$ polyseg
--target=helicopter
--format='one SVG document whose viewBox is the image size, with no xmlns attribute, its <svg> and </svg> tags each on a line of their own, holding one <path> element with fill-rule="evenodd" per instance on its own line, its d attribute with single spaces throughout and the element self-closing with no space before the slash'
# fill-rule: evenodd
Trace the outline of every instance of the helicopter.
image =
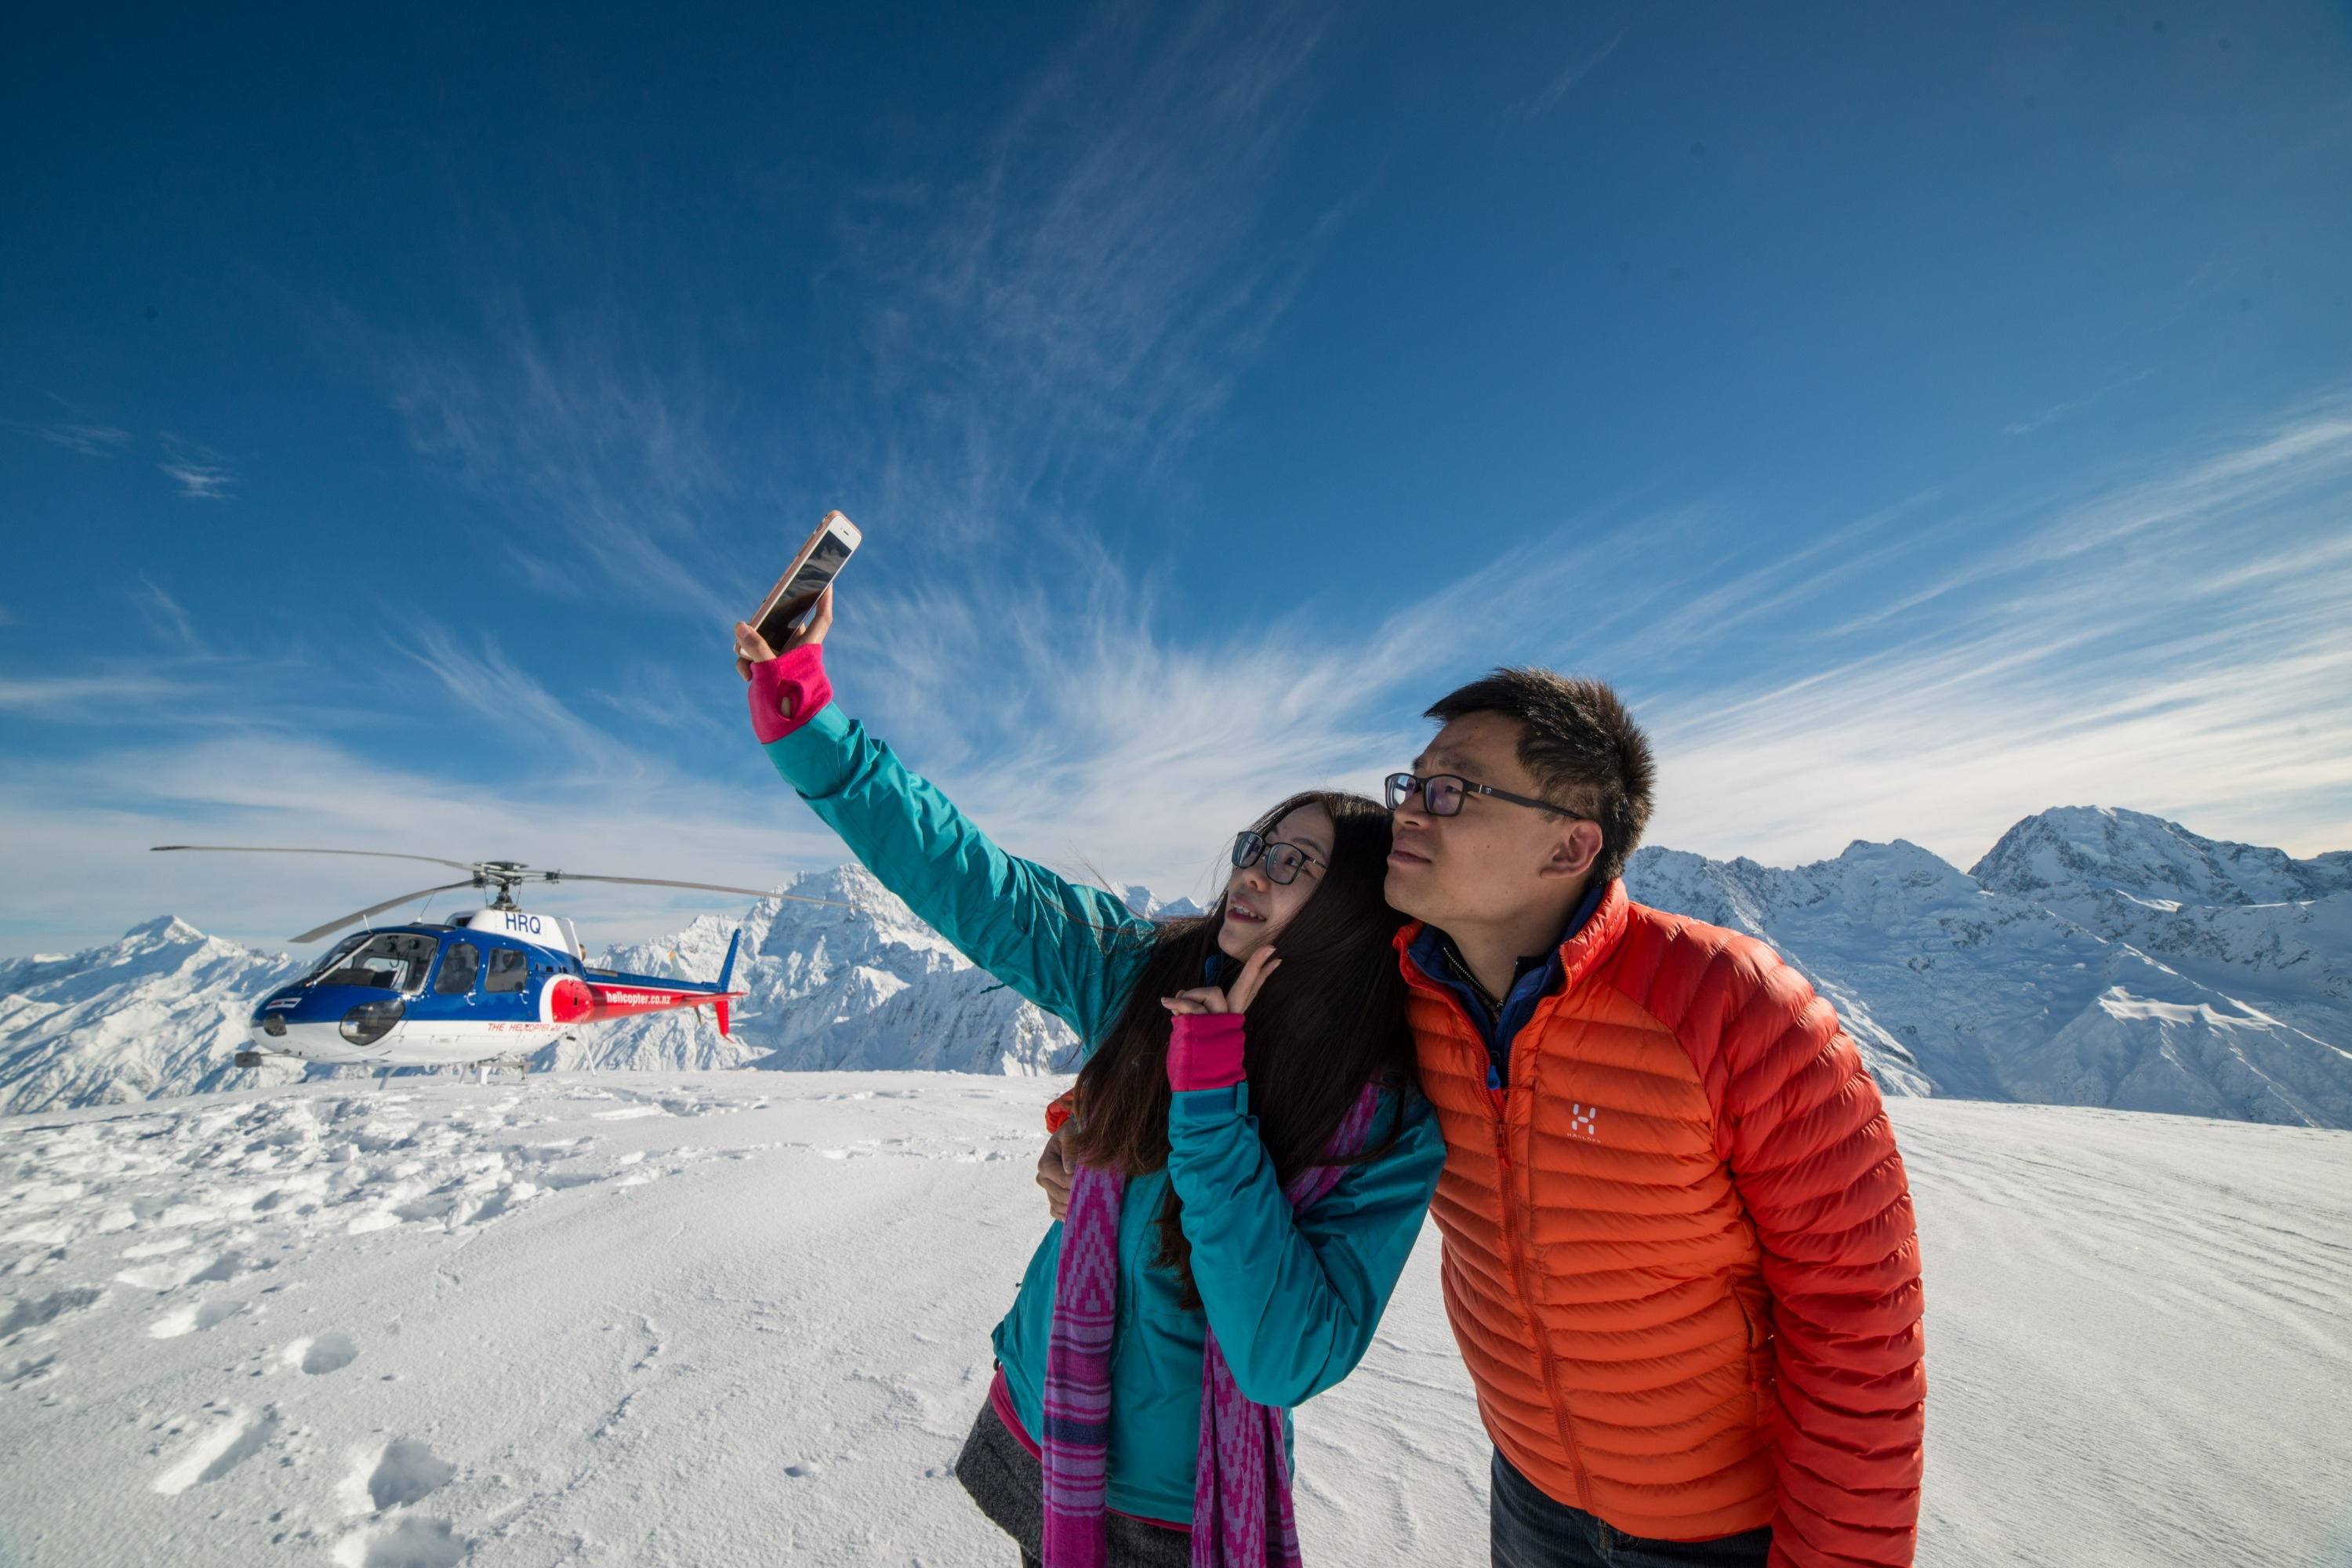
<svg viewBox="0 0 2352 1568">
<path fill-rule="evenodd" d="M 402 894 L 289 938 L 296 944 L 318 941 L 357 922 L 365 928 L 338 942 L 304 976 L 270 993 L 256 1006 L 249 1023 L 250 1047 L 236 1053 L 236 1066 L 250 1068 L 276 1058 L 333 1065 L 515 1068 L 527 1073 L 530 1053 L 583 1025 L 660 1011 L 712 1005 L 720 1036 L 730 1034 L 730 1004 L 749 993 L 730 988 L 741 933 L 736 931 L 716 983 L 594 969 L 571 920 L 525 911 L 513 901 L 516 886 L 579 881 L 689 889 L 850 908 L 835 900 L 764 890 L 667 879 L 569 873 L 506 860 L 466 862 L 394 852 L 276 847 L 174 845 L 153 847 L 152 852 L 297 853 L 420 860 L 464 871 L 466 879 Z M 406 903 L 458 889 L 496 889 L 490 904 L 455 921 L 371 925 L 370 918 Z"/>
</svg>

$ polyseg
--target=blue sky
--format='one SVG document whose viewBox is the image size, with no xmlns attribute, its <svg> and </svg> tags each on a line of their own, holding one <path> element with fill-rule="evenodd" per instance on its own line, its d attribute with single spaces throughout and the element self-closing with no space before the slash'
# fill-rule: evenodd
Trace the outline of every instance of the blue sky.
<svg viewBox="0 0 2352 1568">
<path fill-rule="evenodd" d="M 394 16 L 58 10 L 6 23 L 0 336 L 0 951 L 63 950 L 169 909 L 220 932 L 268 940 L 399 888 L 343 862 L 167 862 L 143 851 L 167 840 L 331 844 L 761 885 L 843 858 L 751 745 L 725 633 L 828 506 L 865 527 L 831 660 L 842 700 L 1020 852 L 1178 892 L 1203 888 L 1223 836 L 1273 797 L 1315 782 L 1366 784 L 1418 748 L 1426 702 L 1490 664 L 1537 661 L 1616 680 L 1654 731 L 1666 767 L 1653 842 L 1785 864 L 1900 835 L 1966 865 L 2015 818 L 2056 804 L 2124 805 L 2305 854 L 2352 845 L 2352 31 L 2344 7 L 2268 2 L 2213 7 L 1253 6 L 399 8 Z M 547 900 L 602 938 L 653 933 L 719 901 L 565 893 Z"/>
</svg>

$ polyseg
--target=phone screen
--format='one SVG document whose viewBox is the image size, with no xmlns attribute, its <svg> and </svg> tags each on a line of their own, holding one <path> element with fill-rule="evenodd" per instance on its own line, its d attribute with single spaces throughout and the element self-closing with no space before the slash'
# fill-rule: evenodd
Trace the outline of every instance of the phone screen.
<svg viewBox="0 0 2352 1568">
<path fill-rule="evenodd" d="M 851 545 L 837 532 L 828 529 L 819 540 L 814 549 L 793 574 L 779 608 L 793 607 L 794 615 L 804 608 L 831 581 L 852 553 Z"/>
<path fill-rule="evenodd" d="M 780 643 L 793 623 L 810 609 L 818 595 L 829 584 L 853 553 L 855 543 L 834 528 L 826 528 L 793 574 L 774 605 L 757 629 L 773 646 Z"/>
</svg>

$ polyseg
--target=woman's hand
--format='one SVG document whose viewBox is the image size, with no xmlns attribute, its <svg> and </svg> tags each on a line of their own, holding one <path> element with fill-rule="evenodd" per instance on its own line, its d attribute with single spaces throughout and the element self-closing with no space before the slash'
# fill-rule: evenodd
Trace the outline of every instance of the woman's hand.
<svg viewBox="0 0 2352 1568">
<path fill-rule="evenodd" d="M 1071 1124 L 1066 1123 L 1050 1135 L 1038 1163 L 1036 1182 L 1046 1194 L 1051 1219 L 1058 1221 L 1065 1218 L 1076 1171 L 1066 1157 L 1064 1142 Z"/>
<path fill-rule="evenodd" d="M 739 675 L 749 681 L 752 664 L 765 662 L 790 649 L 810 644 L 822 645 L 834 621 L 833 588 L 828 584 L 807 615 L 806 624 L 789 637 L 783 649 L 772 649 L 762 636 L 747 622 L 737 622 L 734 631 Z"/>
<path fill-rule="evenodd" d="M 1162 1005 L 1174 1015 L 1244 1013 L 1280 962 L 1270 942 L 1254 952 L 1229 989 L 1210 986 L 1189 989 L 1162 999 Z"/>
</svg>

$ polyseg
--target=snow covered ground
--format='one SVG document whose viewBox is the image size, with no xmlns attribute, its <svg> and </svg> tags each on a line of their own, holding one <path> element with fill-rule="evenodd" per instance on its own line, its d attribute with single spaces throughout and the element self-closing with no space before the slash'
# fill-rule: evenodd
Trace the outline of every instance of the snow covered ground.
<svg viewBox="0 0 2352 1568">
<path fill-rule="evenodd" d="M 564 1075 L 484 1086 L 445 1079 L 301 1086 L 0 1120 L 0 1563 L 41 1565 L 316 1563 L 354 1568 L 581 1563 L 1011 1563 L 948 1471 L 989 1375 L 987 1336 L 1046 1219 L 1031 1179 L 1042 1105 L 1066 1079 L 919 1073 L 714 1073 Z M 2090 1110 L 1915 1099 L 1893 1104 L 1922 1216 L 1929 1291 L 1931 1424 L 1923 1564 L 2352 1564 L 2352 1133 Z M 1483 1563 L 1486 1449 L 1439 1303 L 1428 1232 L 1364 1367 L 1299 1414 L 1302 1530 L 1315 1563 Z"/>
</svg>

